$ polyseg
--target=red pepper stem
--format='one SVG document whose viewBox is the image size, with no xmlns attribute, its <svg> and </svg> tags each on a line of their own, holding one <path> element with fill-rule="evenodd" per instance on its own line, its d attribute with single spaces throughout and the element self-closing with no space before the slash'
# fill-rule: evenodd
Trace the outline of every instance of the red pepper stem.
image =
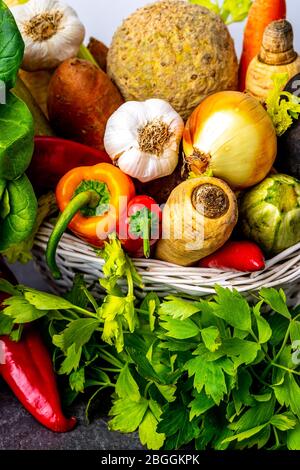
<svg viewBox="0 0 300 470">
<path fill-rule="evenodd" d="M 53 276 L 57 280 L 61 278 L 61 273 L 57 265 L 56 260 L 56 253 L 58 245 L 61 239 L 63 234 L 66 230 L 69 224 L 77 213 L 82 209 L 87 206 L 92 207 L 96 207 L 99 203 L 100 197 L 93 189 L 88 191 L 82 192 L 75 196 L 70 202 L 66 208 L 59 217 L 51 235 L 48 242 L 46 253 L 46 261 L 51 272 Z"/>
</svg>

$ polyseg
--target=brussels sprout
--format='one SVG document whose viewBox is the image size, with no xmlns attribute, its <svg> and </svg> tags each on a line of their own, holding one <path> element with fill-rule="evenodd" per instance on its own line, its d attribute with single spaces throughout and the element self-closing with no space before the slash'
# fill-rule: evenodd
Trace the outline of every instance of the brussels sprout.
<svg viewBox="0 0 300 470">
<path fill-rule="evenodd" d="M 253 240 L 258 243 L 265 252 L 272 255 L 277 254 L 299 242 L 300 242 L 300 181 L 292 177 L 281 174 L 277 174 L 269 177 L 246 193 L 242 199 L 240 210 L 240 221 L 243 232 L 246 237 Z"/>
</svg>

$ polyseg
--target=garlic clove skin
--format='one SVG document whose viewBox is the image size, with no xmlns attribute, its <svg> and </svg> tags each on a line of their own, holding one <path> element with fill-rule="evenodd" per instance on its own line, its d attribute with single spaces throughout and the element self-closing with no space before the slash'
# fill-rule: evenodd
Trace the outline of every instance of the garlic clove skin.
<svg viewBox="0 0 300 470">
<path fill-rule="evenodd" d="M 124 173 L 144 183 L 172 174 L 178 163 L 179 147 L 184 128 L 184 122 L 177 112 L 165 100 L 151 99 L 144 102 L 129 101 L 121 106 L 108 120 L 104 141 L 105 149 L 111 158 Z"/>
<path fill-rule="evenodd" d="M 55 68 L 65 60 L 76 56 L 83 41 L 85 36 L 85 29 L 73 8 L 57 0 L 30 0 L 29 2 L 11 7 L 11 11 L 21 32 L 25 45 L 25 51 L 22 66 L 23 70 L 34 71 Z"/>
</svg>

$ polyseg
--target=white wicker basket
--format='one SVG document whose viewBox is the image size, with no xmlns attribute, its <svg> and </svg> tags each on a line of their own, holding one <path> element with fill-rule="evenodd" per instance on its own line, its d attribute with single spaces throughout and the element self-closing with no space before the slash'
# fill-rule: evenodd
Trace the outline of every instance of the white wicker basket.
<svg viewBox="0 0 300 470">
<path fill-rule="evenodd" d="M 256 273 L 226 272 L 215 269 L 207 269 L 196 267 L 185 268 L 156 260 L 134 259 L 134 263 L 143 280 L 145 288 L 141 295 L 148 291 L 156 291 L 160 296 L 164 296 L 168 293 L 182 292 L 193 295 L 202 296 L 214 293 L 213 285 L 217 284 L 231 288 L 235 288 L 246 295 L 263 287 L 284 287 L 290 303 L 295 304 L 300 298 L 300 243 L 267 261 L 265 270 Z M 103 277 L 102 268 L 104 262 L 101 258 L 97 257 L 92 247 L 70 234 L 64 234 L 57 251 L 57 262 L 63 276 L 62 280 L 54 282 L 46 265 L 44 256 L 48 240 L 53 228 L 51 224 L 45 222 L 36 237 L 34 251 L 35 260 L 40 270 L 51 286 L 57 291 L 63 292 L 72 286 L 72 281 L 76 271 L 85 274 L 86 281 L 90 284 Z"/>
</svg>

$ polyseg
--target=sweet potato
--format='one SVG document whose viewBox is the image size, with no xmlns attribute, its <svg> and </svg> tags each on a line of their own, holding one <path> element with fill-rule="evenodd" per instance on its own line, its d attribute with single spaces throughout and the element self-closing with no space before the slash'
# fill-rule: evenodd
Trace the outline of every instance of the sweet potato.
<svg viewBox="0 0 300 470">
<path fill-rule="evenodd" d="M 107 63 L 107 59 L 108 49 L 106 45 L 100 41 L 92 37 L 91 37 L 89 41 L 88 48 L 91 53 L 95 59 L 101 69 L 106 72 Z"/>
<path fill-rule="evenodd" d="M 53 127 L 59 136 L 85 144 L 100 150 L 104 150 L 103 138 L 107 121 L 112 114 L 123 102 L 121 95 L 118 90 L 105 73 L 92 64 L 84 60 L 74 58 L 65 61 L 58 68 L 54 74 L 50 82 L 48 92 L 48 112 L 50 121 Z"/>
</svg>

